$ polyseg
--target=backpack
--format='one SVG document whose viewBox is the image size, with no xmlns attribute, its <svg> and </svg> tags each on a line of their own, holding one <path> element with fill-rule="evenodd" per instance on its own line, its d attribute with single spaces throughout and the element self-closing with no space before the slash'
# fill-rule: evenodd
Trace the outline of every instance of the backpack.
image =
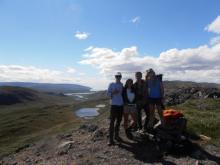
<svg viewBox="0 0 220 165">
<path fill-rule="evenodd" d="M 183 113 L 174 109 L 167 109 L 169 110 L 164 110 L 163 112 L 163 116 L 165 120 L 176 119 L 182 117 L 184 117 Z"/>
<path fill-rule="evenodd" d="M 164 120 L 165 124 L 168 128 L 177 129 L 179 129 L 183 131 L 186 129 L 186 119 L 184 117 L 183 113 L 177 110 L 173 109 L 166 109 L 168 110 L 164 110 L 163 113 Z"/>
</svg>

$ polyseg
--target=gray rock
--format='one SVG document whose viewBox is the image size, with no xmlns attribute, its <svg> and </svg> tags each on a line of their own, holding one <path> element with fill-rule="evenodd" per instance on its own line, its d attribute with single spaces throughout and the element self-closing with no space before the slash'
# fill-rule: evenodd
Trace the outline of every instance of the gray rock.
<svg viewBox="0 0 220 165">
<path fill-rule="evenodd" d="M 73 147 L 74 141 L 68 141 L 61 143 L 58 147 L 57 155 L 58 154 L 59 155 L 63 155 L 67 154 L 72 147 Z"/>
<path fill-rule="evenodd" d="M 93 132 L 98 129 L 98 126 L 93 124 L 85 124 L 81 125 L 79 129 L 82 130 L 86 130 L 88 132 Z"/>
</svg>

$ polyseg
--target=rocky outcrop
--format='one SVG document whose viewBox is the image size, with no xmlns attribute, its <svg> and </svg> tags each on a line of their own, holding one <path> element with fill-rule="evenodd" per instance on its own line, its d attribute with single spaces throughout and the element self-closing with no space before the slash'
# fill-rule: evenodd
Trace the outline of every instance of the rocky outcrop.
<svg viewBox="0 0 220 165">
<path fill-rule="evenodd" d="M 209 98 L 213 98 L 215 99 L 220 98 L 220 90 L 217 88 L 212 88 L 194 87 L 183 87 L 181 88 L 176 89 L 168 90 L 170 89 L 165 89 L 165 105 L 169 106 L 184 103 L 186 100 L 191 99 L 198 99 Z"/>
</svg>

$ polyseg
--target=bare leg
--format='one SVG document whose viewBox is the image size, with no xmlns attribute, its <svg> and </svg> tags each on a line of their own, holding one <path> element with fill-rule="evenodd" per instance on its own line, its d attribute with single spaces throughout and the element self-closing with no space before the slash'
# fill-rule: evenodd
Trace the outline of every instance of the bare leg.
<svg viewBox="0 0 220 165">
<path fill-rule="evenodd" d="M 164 122 L 163 111 L 161 107 L 161 105 L 157 105 L 157 108 L 160 119 L 162 125 L 164 125 Z"/>
<path fill-rule="evenodd" d="M 152 128 L 154 123 L 154 119 L 155 107 L 153 104 L 150 104 L 149 107 L 149 117 L 148 128 Z"/>
<path fill-rule="evenodd" d="M 129 113 L 125 113 L 123 114 L 124 116 L 124 129 L 126 130 L 128 127 L 128 121 Z"/>
<path fill-rule="evenodd" d="M 134 127 L 136 127 L 137 123 L 137 114 L 134 112 L 131 113 L 132 122 L 131 126 Z"/>
</svg>

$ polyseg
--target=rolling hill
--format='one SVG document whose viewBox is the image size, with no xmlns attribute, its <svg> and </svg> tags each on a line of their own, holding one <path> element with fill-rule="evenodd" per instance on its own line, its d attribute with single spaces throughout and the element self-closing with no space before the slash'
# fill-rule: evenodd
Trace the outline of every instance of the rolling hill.
<svg viewBox="0 0 220 165">
<path fill-rule="evenodd" d="M 60 93 L 66 93 L 83 92 L 87 92 L 91 90 L 91 88 L 89 87 L 76 84 L 64 84 L 46 83 L 40 83 L 22 82 L 0 82 L 0 86 L 12 86 L 23 87 L 30 88 L 35 90 L 47 92 Z"/>
<path fill-rule="evenodd" d="M 3 86 L 1 87 L 0 88 L 0 105 L 10 105 L 18 103 L 22 103 L 28 101 L 33 101 L 39 99 L 38 92 L 31 89 L 20 87 L 13 87 L 7 86 Z"/>
</svg>

